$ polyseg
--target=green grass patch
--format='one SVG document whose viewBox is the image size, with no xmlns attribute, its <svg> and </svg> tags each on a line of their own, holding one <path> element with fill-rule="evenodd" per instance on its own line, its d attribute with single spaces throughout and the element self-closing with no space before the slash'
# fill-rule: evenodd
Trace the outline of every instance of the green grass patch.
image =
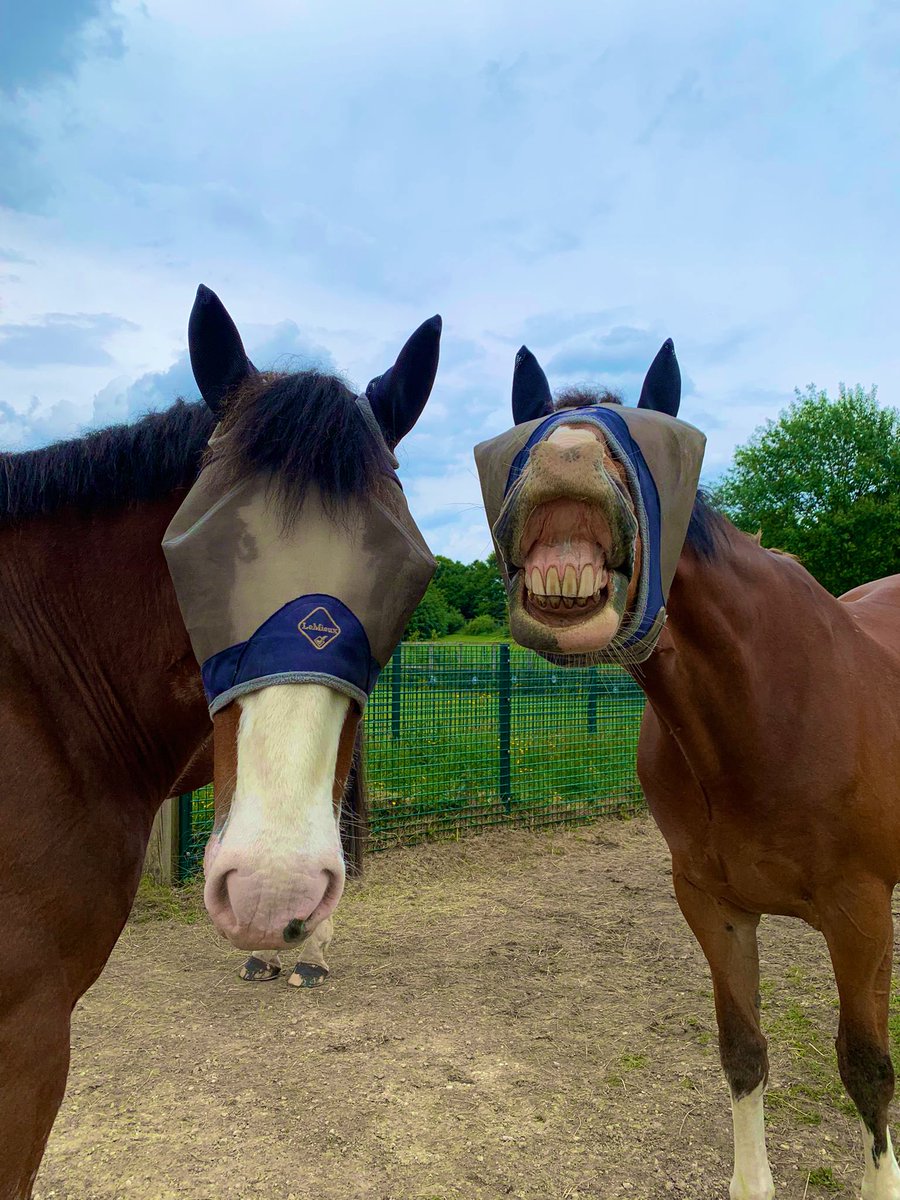
<svg viewBox="0 0 900 1200">
<path fill-rule="evenodd" d="M 828 1191 L 837 1191 L 841 1186 L 839 1182 L 835 1177 L 834 1173 L 831 1167 L 819 1167 L 809 1171 L 807 1181 L 809 1186 L 819 1188 Z"/>
<path fill-rule="evenodd" d="M 205 916 L 202 894 L 202 885 L 198 879 L 182 887 L 173 887 L 157 883 L 147 875 L 141 878 L 130 917 L 133 923 L 143 923 L 153 921 L 173 921 L 183 924 L 195 924 Z"/>
<path fill-rule="evenodd" d="M 639 1054 L 625 1053 L 618 1059 L 617 1069 L 607 1074 L 605 1081 L 608 1085 L 622 1085 L 627 1075 L 633 1072 L 641 1070 L 647 1066 L 648 1058 L 645 1054 Z"/>
</svg>

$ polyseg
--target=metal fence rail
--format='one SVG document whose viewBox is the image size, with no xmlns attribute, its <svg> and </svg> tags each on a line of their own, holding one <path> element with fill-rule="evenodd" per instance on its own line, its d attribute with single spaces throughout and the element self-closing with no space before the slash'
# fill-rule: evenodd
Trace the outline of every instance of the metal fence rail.
<svg viewBox="0 0 900 1200">
<path fill-rule="evenodd" d="M 383 671 L 366 711 L 367 768 L 370 796 L 370 848 L 376 850 L 429 838 L 455 838 L 466 832 L 500 826 L 538 827 L 589 820 L 597 815 L 640 808 L 642 799 L 634 768 L 638 730 L 644 704 L 643 694 L 626 672 L 607 666 L 570 670 L 553 666 L 529 651 L 505 644 L 403 643 Z M 181 878 L 196 870 L 212 823 L 212 786 L 181 799 Z"/>
</svg>

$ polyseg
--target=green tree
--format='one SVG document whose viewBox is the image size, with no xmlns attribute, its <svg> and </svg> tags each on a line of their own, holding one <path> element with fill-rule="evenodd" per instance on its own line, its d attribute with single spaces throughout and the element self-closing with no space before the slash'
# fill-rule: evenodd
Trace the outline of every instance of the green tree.
<svg viewBox="0 0 900 1200">
<path fill-rule="evenodd" d="M 763 544 L 795 553 L 811 573 L 831 592 L 838 595 L 865 581 L 900 571 L 900 411 L 877 405 L 875 386 L 868 393 L 859 386 L 849 390 L 841 384 L 835 401 L 811 384 L 778 418 L 759 428 L 745 445 L 736 449 L 732 466 L 712 492 L 712 500 L 740 528 L 753 534 L 761 529 Z"/>
<path fill-rule="evenodd" d="M 461 612 L 467 621 L 486 614 L 502 622 L 506 614 L 506 598 L 495 556 L 492 552 L 486 561 L 477 560 L 467 564 L 439 556 L 435 580 L 450 604 Z"/>
<path fill-rule="evenodd" d="M 450 633 L 455 632 L 463 626 L 464 618 L 460 612 L 448 602 L 436 579 L 432 579 L 422 599 L 411 617 L 404 634 L 405 638 L 411 640 L 431 640 L 443 637 Z"/>
</svg>

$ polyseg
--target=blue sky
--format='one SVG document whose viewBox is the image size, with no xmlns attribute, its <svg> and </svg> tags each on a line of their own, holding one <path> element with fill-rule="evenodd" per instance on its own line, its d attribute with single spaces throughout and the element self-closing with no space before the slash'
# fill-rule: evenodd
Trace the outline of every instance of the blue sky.
<svg viewBox="0 0 900 1200">
<path fill-rule="evenodd" d="M 617 386 L 633 401 L 649 361 L 666 335 L 674 337 L 686 385 L 682 414 L 708 434 L 707 477 L 722 471 L 735 445 L 791 399 L 794 386 L 878 383 L 881 401 L 900 405 L 900 104 L 900 10 L 894 2 L 807 0 L 737 6 L 702 0 L 689 4 L 459 0 L 454 4 L 205 0 L 45 0 L 39 5 L 0 0 L 0 447 L 22 449 L 195 394 L 185 355 L 186 320 L 198 281 L 215 288 L 235 316 L 256 365 L 319 363 L 361 385 L 388 366 L 410 330 L 436 311 L 445 318 L 442 366 L 427 412 L 400 452 L 412 509 L 435 551 L 470 560 L 490 550 L 471 455 L 471 444 L 508 426 L 512 357 L 523 340 L 540 356 L 554 385 L 592 380 Z"/>
</svg>

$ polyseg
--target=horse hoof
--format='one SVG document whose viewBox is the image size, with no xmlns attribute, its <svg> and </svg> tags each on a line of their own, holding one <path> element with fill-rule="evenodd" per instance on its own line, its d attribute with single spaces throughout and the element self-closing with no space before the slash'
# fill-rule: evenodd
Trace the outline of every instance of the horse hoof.
<svg viewBox="0 0 900 1200">
<path fill-rule="evenodd" d="M 277 979 L 281 972 L 280 966 L 274 966 L 255 956 L 250 956 L 242 966 L 238 972 L 241 979 L 248 982 L 267 982 Z"/>
<path fill-rule="evenodd" d="M 295 987 L 312 988 L 322 986 L 329 975 L 328 969 L 320 965 L 301 962 L 298 962 L 288 979 L 288 984 Z"/>
</svg>

